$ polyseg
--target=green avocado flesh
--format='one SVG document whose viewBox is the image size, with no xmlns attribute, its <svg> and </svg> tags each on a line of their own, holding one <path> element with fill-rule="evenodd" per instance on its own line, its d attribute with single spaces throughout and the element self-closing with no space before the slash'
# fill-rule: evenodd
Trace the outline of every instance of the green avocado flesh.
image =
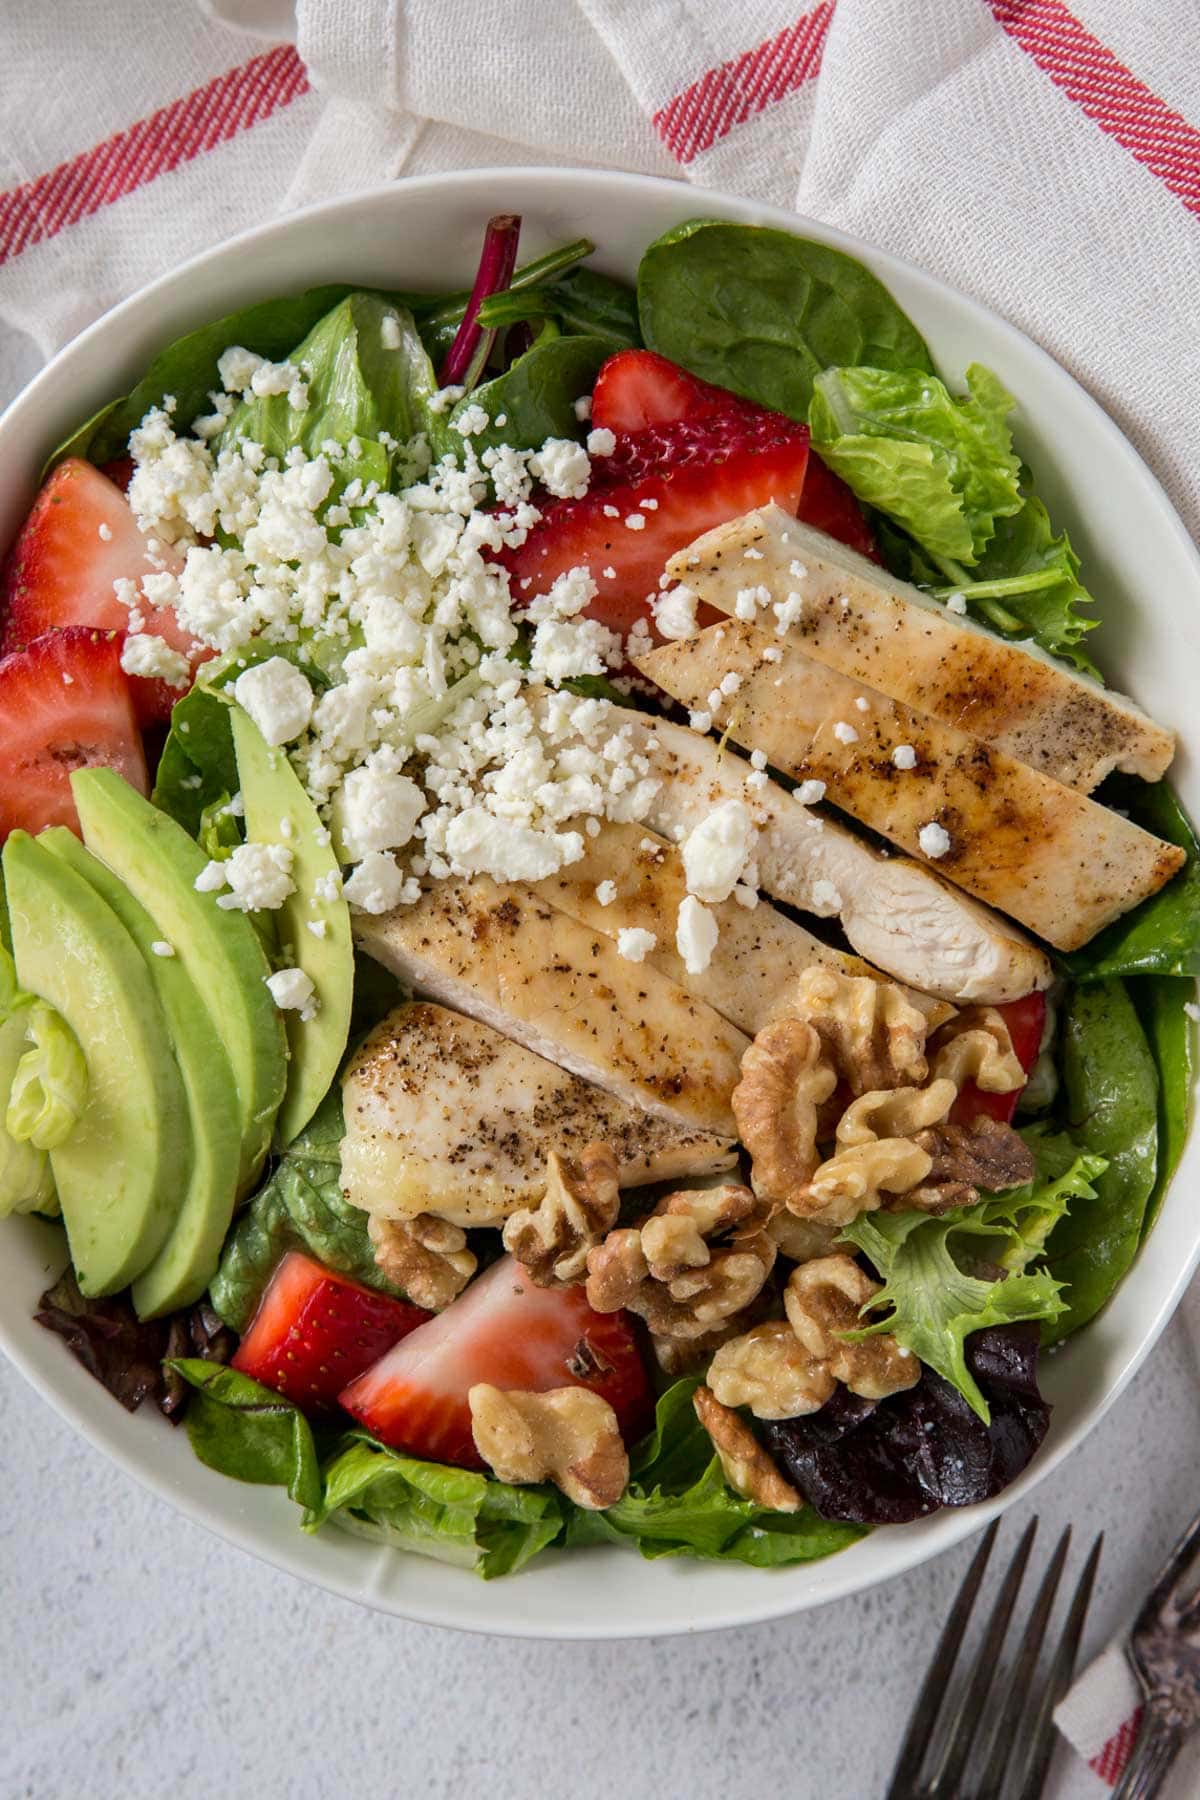
<svg viewBox="0 0 1200 1800">
<path fill-rule="evenodd" d="M 192 1303 L 205 1291 L 217 1264 L 236 1200 L 241 1148 L 238 1096 L 230 1061 L 191 978 L 178 956 L 155 953 L 154 943 L 163 943 L 152 918 L 112 871 L 85 849 L 71 831 L 59 826 L 43 832 L 37 841 L 83 878 L 112 909 L 133 940 L 151 977 L 164 1015 L 184 1087 L 191 1127 L 192 1159 L 177 1218 L 158 1254 L 133 1284 L 133 1301 L 139 1317 L 150 1318 Z"/>
<path fill-rule="evenodd" d="M 3 853 L 4 876 L 12 922 L 14 956 L 20 985 L 55 1007 L 75 1034 L 86 1060 L 89 1086 L 85 1110 L 68 1138 L 49 1153 L 80 1291 L 92 1297 L 118 1291 L 150 1265 L 173 1228 L 187 1179 L 191 1152 L 187 1105 L 162 1008 L 138 948 L 116 914 L 84 879 L 24 832 L 11 833 Z"/>
<path fill-rule="evenodd" d="M 312 980 L 318 1009 L 310 1020 L 289 1009 L 286 1018 L 290 1057 L 286 1092 L 275 1133 L 281 1147 L 291 1141 L 307 1123 L 333 1083 L 346 1046 L 353 998 L 354 962 L 348 903 L 340 898 L 339 866 L 320 818 L 282 749 L 271 749 L 247 713 L 234 706 L 231 721 L 248 838 L 257 843 L 280 843 L 291 851 L 294 889 L 275 914 L 283 965 L 299 967 Z M 317 885 L 332 876 L 337 899 L 320 899 Z"/>
<path fill-rule="evenodd" d="M 237 1089 L 241 1146 L 239 1193 L 248 1190 L 267 1153 L 286 1078 L 286 1042 L 279 1014 L 264 981 L 271 971 L 256 931 L 246 914 L 217 907 L 215 895 L 196 892 L 194 883 L 208 861 L 200 848 L 176 822 L 155 808 L 112 770 L 88 767 L 72 774 L 72 786 L 87 847 L 120 878 L 153 919 L 157 936 L 172 944 L 204 1005 L 230 1060 Z"/>
</svg>

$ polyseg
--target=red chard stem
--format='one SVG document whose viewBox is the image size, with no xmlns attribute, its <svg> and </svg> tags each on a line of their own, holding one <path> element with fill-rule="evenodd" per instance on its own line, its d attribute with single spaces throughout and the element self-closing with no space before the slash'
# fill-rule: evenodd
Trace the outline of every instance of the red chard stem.
<svg viewBox="0 0 1200 1800">
<path fill-rule="evenodd" d="M 477 315 L 482 302 L 493 294 L 507 290 L 515 270 L 521 225 L 520 215 L 505 214 L 493 217 L 488 223 L 474 285 L 460 326 L 438 374 L 439 384 L 443 387 L 455 385 L 474 386 L 480 378 L 495 340 L 496 332 L 484 330 L 478 323 Z"/>
</svg>

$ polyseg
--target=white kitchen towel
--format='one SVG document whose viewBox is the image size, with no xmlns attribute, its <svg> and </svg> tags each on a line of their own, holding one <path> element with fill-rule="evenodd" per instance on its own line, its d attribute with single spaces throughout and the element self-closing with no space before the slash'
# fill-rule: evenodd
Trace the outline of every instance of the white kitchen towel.
<svg viewBox="0 0 1200 1800">
<path fill-rule="evenodd" d="M 0 400 L 7 399 L 48 354 L 126 293 L 195 252 L 288 206 L 431 169 L 542 161 L 630 168 L 730 189 L 818 216 L 913 259 L 1020 325 L 1076 374 L 1134 439 L 1194 532 L 1200 533 L 1200 421 L 1196 353 L 1200 287 L 1200 8 L 1186 0 L 796 0 L 198 0 L 197 7 L 128 0 L 116 11 L 81 0 L 3 0 L 0 36 Z M 1101 1777 L 1111 1782 L 1131 1738 L 1132 1680 L 1116 1652 L 1092 1668 L 1059 1713 L 1063 1729 Z M 1186 1313 L 1200 1342 L 1200 1297 L 1194 1289 Z"/>
</svg>

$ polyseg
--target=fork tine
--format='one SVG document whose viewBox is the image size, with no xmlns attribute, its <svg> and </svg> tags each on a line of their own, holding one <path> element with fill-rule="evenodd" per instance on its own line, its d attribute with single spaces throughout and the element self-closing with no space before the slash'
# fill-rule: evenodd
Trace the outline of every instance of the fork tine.
<svg viewBox="0 0 1200 1800">
<path fill-rule="evenodd" d="M 999 1800 L 1007 1766 L 1017 1741 L 1018 1728 L 1033 1684 L 1047 1627 L 1071 1541 L 1071 1527 L 1067 1526 L 1061 1535 L 1050 1563 L 1042 1580 L 1022 1638 L 1018 1654 L 1010 1674 L 1008 1692 L 992 1728 L 988 1756 L 981 1776 L 973 1791 L 975 1800 Z"/>
<path fill-rule="evenodd" d="M 916 1782 L 937 1722 L 940 1707 L 987 1565 L 1000 1523 L 994 1521 L 986 1531 L 964 1579 L 940 1637 L 914 1709 L 908 1731 L 902 1743 L 885 1800 L 911 1800 L 916 1792 Z"/>
<path fill-rule="evenodd" d="M 1104 1540 L 1102 1532 L 1097 1535 L 1075 1591 L 1062 1637 L 1048 1672 L 1031 1733 L 1024 1774 L 1017 1800 L 1036 1800 L 1041 1795 L 1055 1743 L 1053 1713 L 1071 1681 Z"/>
<path fill-rule="evenodd" d="M 1140 1610 L 1134 1626 L 1135 1632 L 1157 1621 L 1159 1615 L 1167 1608 L 1174 1598 L 1175 1591 L 1190 1571 L 1190 1566 L 1200 1548 L 1200 1514 L 1197 1514 L 1174 1549 Z"/>
<path fill-rule="evenodd" d="M 1036 1534 L 1038 1522 L 1036 1517 L 1029 1522 L 1002 1583 L 985 1630 L 968 1686 L 959 1703 L 948 1743 L 940 1766 L 929 1786 L 930 1795 L 951 1797 L 960 1795 L 965 1768 L 994 1676 L 1010 1619 Z"/>
</svg>

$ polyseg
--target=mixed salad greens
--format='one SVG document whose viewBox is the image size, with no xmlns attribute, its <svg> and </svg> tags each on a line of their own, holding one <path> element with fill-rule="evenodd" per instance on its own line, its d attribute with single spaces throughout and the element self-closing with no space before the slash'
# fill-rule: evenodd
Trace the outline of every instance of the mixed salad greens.
<svg viewBox="0 0 1200 1800">
<path fill-rule="evenodd" d="M 581 1276 L 540 1300 L 575 1384 L 610 1398 L 630 1454 L 623 1492 L 597 1507 L 557 1483 L 497 1480 L 472 1444 L 463 1377 L 454 1419 L 413 1424 L 411 1368 L 352 1404 L 350 1390 L 471 1304 L 470 1381 L 551 1388 L 495 1278 L 503 1218 L 448 1209 L 396 1263 L 387 1228 L 348 1183 L 342 1074 L 408 998 L 366 930 L 443 880 L 543 881 L 580 860 L 611 823 L 658 827 L 648 811 L 621 811 L 616 783 L 572 813 L 505 811 L 496 798 L 529 746 L 487 736 L 527 690 L 599 707 L 600 742 L 680 711 L 637 675 L 641 653 L 667 631 L 665 562 L 704 532 L 773 501 L 958 616 L 1099 682 L 1086 646 L 1100 612 L 1011 439 L 1014 396 L 977 364 L 958 393 L 880 280 L 847 254 L 781 231 L 697 218 L 647 247 L 634 290 L 591 267 L 586 239 L 518 265 L 519 219 L 493 219 L 472 293 L 383 293 L 339 284 L 253 304 L 165 346 L 130 395 L 114 399 L 59 449 L 6 569 L 0 693 L 5 900 L 0 927 L 0 1212 L 64 1216 L 72 1262 L 37 1313 L 125 1406 L 153 1395 L 212 1469 L 286 1490 L 312 1532 L 328 1523 L 494 1577 L 551 1547 L 614 1543 L 772 1568 L 834 1553 L 872 1527 L 997 1493 L 1033 1456 L 1048 1426 L 1036 1360 L 1104 1308 L 1152 1226 L 1188 1131 L 1200 933 L 1200 864 L 1194 831 L 1166 782 L 1111 773 L 1095 798 L 1173 847 L 1183 867 L 1097 933 L 1045 963 L 1050 987 L 996 1008 L 1024 1090 L 981 1091 L 953 1119 L 1018 1131 L 1033 1178 L 927 1208 L 895 1201 L 838 1221 L 821 1248 L 855 1258 L 878 1284 L 844 1343 L 886 1338 L 920 1378 L 879 1399 L 837 1383 L 833 1399 L 791 1417 L 756 1413 L 755 1437 L 804 1502 L 782 1511 L 739 1491 L 692 1402 L 720 1333 L 695 1333 L 688 1369 L 654 1373 L 642 1324 L 588 1313 Z M 420 1255 L 476 1278 L 436 1306 L 410 1277 Z M 689 976 L 705 974 L 693 929 L 709 903 L 691 874 L 677 941 Z M 655 933 L 628 926 L 613 936 L 634 973 L 656 946 Z M 719 692 L 691 730 L 729 758 Z M 738 1321 L 766 1320 L 792 1253 Z M 415 651 L 397 596 L 422 582 Z M 745 849 L 737 896 L 751 918 L 759 881 Z M 618 1234 L 647 1209 L 624 1182 Z M 605 1356 L 568 1364 L 595 1325 Z M 817 935 L 838 954 L 837 903 Z M 351 724 L 355 682 L 378 684 Z"/>
</svg>

